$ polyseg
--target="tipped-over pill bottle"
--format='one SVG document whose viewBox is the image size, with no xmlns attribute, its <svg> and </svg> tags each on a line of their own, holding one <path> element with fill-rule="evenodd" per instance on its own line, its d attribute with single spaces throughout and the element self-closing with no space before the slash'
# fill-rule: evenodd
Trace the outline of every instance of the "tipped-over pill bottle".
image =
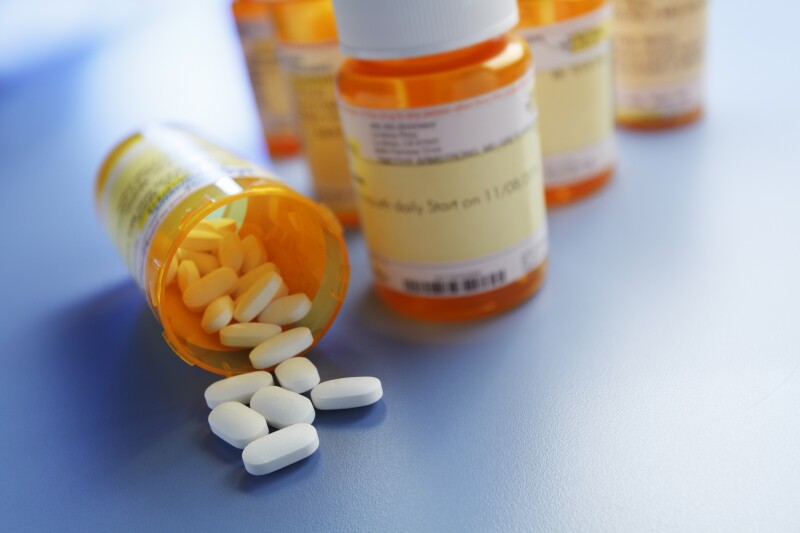
<svg viewBox="0 0 800 533">
<path fill-rule="evenodd" d="M 343 59 L 338 45 L 336 26 L 331 0 L 272 0 L 274 18 L 279 44 L 279 58 L 281 67 L 288 79 L 316 197 L 330 207 L 342 223 L 347 226 L 357 226 L 358 219 L 344 141 L 336 105 L 335 86 L 335 73 Z"/>
<path fill-rule="evenodd" d="M 613 90 L 611 46 L 611 6 L 608 0 L 518 0 L 520 15 L 519 32 L 531 47 L 536 67 L 536 91 L 539 108 L 546 198 L 549 205 L 563 204 L 589 195 L 607 183 L 613 171 L 615 160 Z"/>
<path fill-rule="evenodd" d="M 345 296 L 349 278 L 349 265 L 341 227 L 329 210 L 290 189 L 269 172 L 239 158 L 186 130 L 169 126 L 156 126 L 140 131 L 117 145 L 103 163 L 96 182 L 95 199 L 99 216 L 164 330 L 164 339 L 185 362 L 219 374 L 230 375 L 253 371 L 247 350 L 222 345 L 218 334 L 209 334 L 202 325 L 203 314 L 187 308 L 182 266 L 191 264 L 195 280 L 215 280 L 219 272 L 239 270 L 241 277 L 231 276 L 237 283 L 243 283 L 247 274 L 241 275 L 241 259 L 231 268 L 219 266 L 226 262 L 221 249 L 217 256 L 199 237 L 209 237 L 217 229 L 239 235 L 231 238 L 248 240 L 258 250 L 265 268 L 278 270 L 290 293 L 305 293 L 312 301 L 310 312 L 296 325 L 309 328 L 316 343 L 332 324 Z M 242 287 L 226 287 L 225 300 L 234 292 Z"/>
<path fill-rule="evenodd" d="M 232 8 L 263 130 L 270 154 L 274 157 L 283 157 L 293 155 L 299 152 L 300 147 L 294 115 L 291 105 L 287 83 L 278 65 L 275 35 L 270 3 L 265 0 L 234 0 Z"/>
<path fill-rule="evenodd" d="M 536 292 L 544 279 L 548 245 L 541 158 L 531 54 L 525 41 L 509 32 L 519 19 L 515 0 L 402 0 L 334 0 L 341 46 L 348 59 L 341 66 L 338 78 L 340 112 L 347 142 L 365 238 L 368 246 L 378 295 L 392 308 L 415 317 L 434 320 L 459 320 L 495 314 L 522 302 Z"/>
<path fill-rule="evenodd" d="M 701 116 L 703 106 L 707 0 L 614 0 L 614 46 L 616 73 L 616 90 L 617 122 L 623 126 L 639 129 L 660 129 L 678 126 L 695 121 Z"/>
</svg>

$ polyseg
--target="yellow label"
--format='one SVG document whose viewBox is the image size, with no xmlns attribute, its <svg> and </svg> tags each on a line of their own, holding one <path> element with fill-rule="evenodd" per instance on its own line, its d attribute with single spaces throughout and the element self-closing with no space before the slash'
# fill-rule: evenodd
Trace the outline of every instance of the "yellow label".
<svg viewBox="0 0 800 533">
<path fill-rule="evenodd" d="M 545 260 L 547 245 L 540 148 L 536 124 L 536 110 L 532 103 L 533 77 L 531 72 L 511 86 L 474 99 L 444 106 L 394 110 L 365 109 L 341 102 L 343 123 L 351 148 L 351 161 L 363 228 L 378 282 L 398 291 L 434 297 L 460 296 L 491 290 L 515 281 L 540 265 Z"/>
<path fill-rule="evenodd" d="M 342 133 L 336 100 L 335 83 L 335 73 L 342 59 L 336 42 L 308 45 L 283 45 L 280 50 L 281 63 L 288 76 L 299 120 L 300 130 L 311 172 L 317 197 L 332 208 L 334 212 L 347 213 L 356 211 L 344 138 Z"/>
</svg>

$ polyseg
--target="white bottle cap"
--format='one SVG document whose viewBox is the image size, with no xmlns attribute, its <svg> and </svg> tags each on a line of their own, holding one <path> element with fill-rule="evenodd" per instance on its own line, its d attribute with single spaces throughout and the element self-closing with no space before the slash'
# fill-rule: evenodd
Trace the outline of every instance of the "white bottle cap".
<svg viewBox="0 0 800 533">
<path fill-rule="evenodd" d="M 445 52 L 469 46 L 498 36 L 514 27 L 518 21 L 517 0 L 333 0 L 340 46 L 345 55 L 363 59 L 395 59 L 417 57 Z"/>
</svg>

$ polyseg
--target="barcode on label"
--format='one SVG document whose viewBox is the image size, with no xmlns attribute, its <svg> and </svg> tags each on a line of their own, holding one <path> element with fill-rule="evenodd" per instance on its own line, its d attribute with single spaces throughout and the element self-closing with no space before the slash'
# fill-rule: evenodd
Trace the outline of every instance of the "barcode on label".
<svg viewBox="0 0 800 533">
<path fill-rule="evenodd" d="M 507 277 L 505 270 L 500 270 L 486 275 L 466 277 L 447 280 L 418 280 L 406 279 L 402 282 L 405 289 L 408 293 L 442 296 L 449 295 L 460 295 L 483 291 L 505 284 Z"/>
</svg>

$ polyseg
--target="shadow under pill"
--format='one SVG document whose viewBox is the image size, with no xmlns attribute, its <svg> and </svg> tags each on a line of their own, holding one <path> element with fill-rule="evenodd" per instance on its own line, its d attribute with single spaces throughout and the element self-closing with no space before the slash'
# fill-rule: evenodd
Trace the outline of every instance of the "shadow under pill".
<svg viewBox="0 0 800 533">
<path fill-rule="evenodd" d="M 299 482 L 312 478 L 320 468 L 321 450 L 318 450 L 311 456 L 277 471 L 265 475 L 257 476 L 247 473 L 243 468 L 233 475 L 233 481 L 236 488 L 242 492 L 253 493 L 266 490 L 273 490 L 283 487 L 290 487 Z"/>
<path fill-rule="evenodd" d="M 332 428 L 362 429 L 366 429 L 375 427 L 382 423 L 386 417 L 387 409 L 386 405 L 382 399 L 374 404 L 368 406 L 352 409 L 330 410 L 317 410 L 314 425 L 321 428 L 331 427 Z"/>
<path fill-rule="evenodd" d="M 242 462 L 242 450 L 231 445 L 215 435 L 206 426 L 203 430 L 198 430 L 198 440 L 202 448 L 206 450 L 211 455 L 225 463 L 234 464 L 241 466 Z"/>
</svg>

